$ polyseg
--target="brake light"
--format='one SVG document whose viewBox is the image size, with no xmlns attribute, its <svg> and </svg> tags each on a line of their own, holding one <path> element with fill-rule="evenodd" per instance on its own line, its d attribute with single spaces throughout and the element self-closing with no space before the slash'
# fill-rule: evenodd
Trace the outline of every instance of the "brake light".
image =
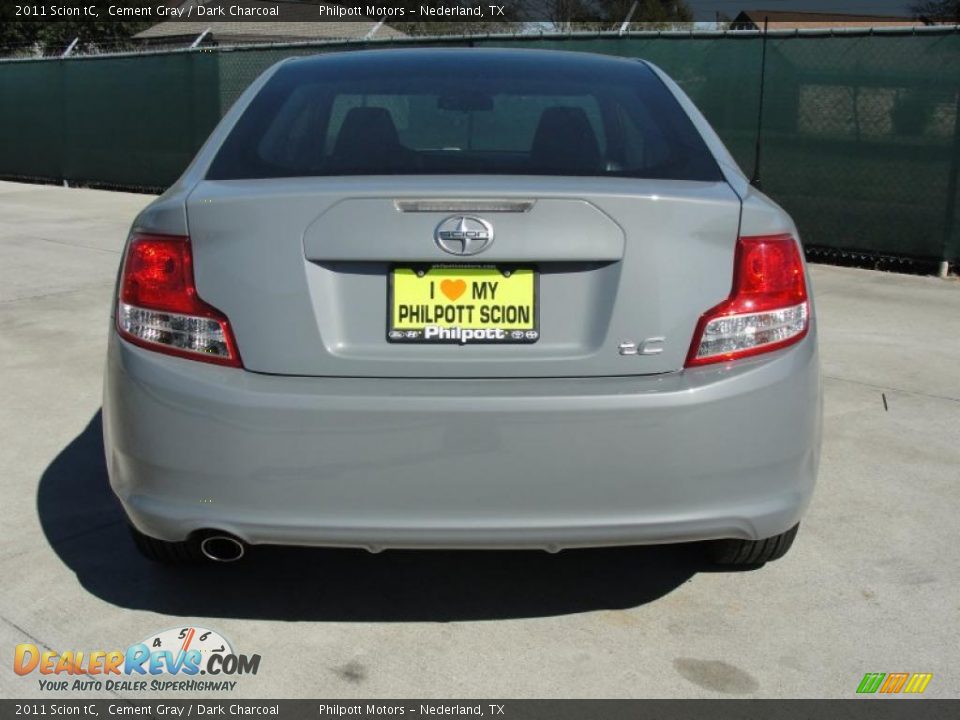
<svg viewBox="0 0 960 720">
<path fill-rule="evenodd" d="M 751 236 L 738 238 L 735 256 L 733 286 L 730 297 L 704 314 L 699 321 L 687 359 L 686 367 L 733 360 L 776 350 L 797 342 L 805 336 L 809 328 L 809 305 L 802 261 L 798 244 L 790 234 Z"/>
<path fill-rule="evenodd" d="M 149 349 L 181 357 L 235 367 L 242 366 L 228 320 L 223 314 L 199 298 L 194 284 L 191 245 L 188 237 L 137 233 L 130 239 L 121 276 L 116 321 L 118 331 L 126 340 Z"/>
</svg>

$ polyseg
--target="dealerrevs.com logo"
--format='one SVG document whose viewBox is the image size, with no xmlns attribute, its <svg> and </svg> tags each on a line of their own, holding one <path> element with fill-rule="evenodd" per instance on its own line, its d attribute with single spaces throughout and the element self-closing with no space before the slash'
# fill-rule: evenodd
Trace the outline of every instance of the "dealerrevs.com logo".
<svg viewBox="0 0 960 720">
<path fill-rule="evenodd" d="M 173 628 L 153 635 L 122 650 L 69 650 L 59 651 L 42 649 L 31 643 L 16 645 L 14 656 L 14 672 L 21 676 L 39 675 L 39 689 L 46 691 L 102 690 L 116 691 L 233 691 L 239 682 L 229 678 L 257 674 L 261 659 L 259 654 L 248 655 L 235 653 L 230 642 L 217 632 L 199 627 Z"/>
</svg>

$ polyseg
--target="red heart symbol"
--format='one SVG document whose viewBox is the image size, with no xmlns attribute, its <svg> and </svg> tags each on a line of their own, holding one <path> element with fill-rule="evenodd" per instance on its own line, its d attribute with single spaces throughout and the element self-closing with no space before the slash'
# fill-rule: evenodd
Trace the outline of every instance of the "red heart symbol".
<svg viewBox="0 0 960 720">
<path fill-rule="evenodd" d="M 467 286 L 465 281 L 461 279 L 454 280 L 446 279 L 440 283 L 441 291 L 452 301 L 456 301 L 465 291 Z"/>
</svg>

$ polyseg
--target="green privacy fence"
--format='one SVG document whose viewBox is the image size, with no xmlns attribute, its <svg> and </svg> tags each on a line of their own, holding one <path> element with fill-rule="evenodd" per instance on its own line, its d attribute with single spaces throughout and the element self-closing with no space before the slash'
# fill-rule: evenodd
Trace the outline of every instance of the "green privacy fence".
<svg viewBox="0 0 960 720">
<path fill-rule="evenodd" d="M 88 59 L 0 62 L 0 175 L 13 178 L 62 179 L 74 182 L 150 188 L 168 185 L 177 177 L 220 117 L 218 60 L 212 53 L 181 53 Z"/>
<path fill-rule="evenodd" d="M 360 48 L 442 44 L 488 47 L 528 47 L 586 51 L 648 59 L 666 70 L 701 108 L 749 176 L 757 169 L 762 188 L 794 215 L 807 248 L 929 260 L 960 261 L 960 228 L 957 174 L 960 157 L 960 34 L 954 27 L 933 30 L 819 33 L 687 33 L 447 38 L 209 50 L 136 55 L 0 62 L 0 176 L 143 188 L 163 188 L 177 177 L 222 114 L 259 73 L 283 57 Z"/>
</svg>

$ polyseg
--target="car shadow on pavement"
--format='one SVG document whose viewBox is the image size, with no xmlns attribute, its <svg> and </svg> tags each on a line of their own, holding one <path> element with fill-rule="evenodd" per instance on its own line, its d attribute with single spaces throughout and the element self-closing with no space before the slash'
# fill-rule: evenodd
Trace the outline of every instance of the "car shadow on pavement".
<svg viewBox="0 0 960 720">
<path fill-rule="evenodd" d="M 694 546 L 669 546 L 565 551 L 554 555 L 538 551 L 390 551 L 375 555 L 362 550 L 257 547 L 241 563 L 180 568 L 160 566 L 139 557 L 129 536 L 123 513 L 108 484 L 101 438 L 101 416 L 99 411 L 80 434 L 53 460 L 40 479 L 37 502 L 40 521 L 49 544 L 89 592 L 114 605 L 170 615 L 313 621 L 450 621 L 536 617 L 639 606 L 662 597 L 704 569 Z"/>
</svg>

